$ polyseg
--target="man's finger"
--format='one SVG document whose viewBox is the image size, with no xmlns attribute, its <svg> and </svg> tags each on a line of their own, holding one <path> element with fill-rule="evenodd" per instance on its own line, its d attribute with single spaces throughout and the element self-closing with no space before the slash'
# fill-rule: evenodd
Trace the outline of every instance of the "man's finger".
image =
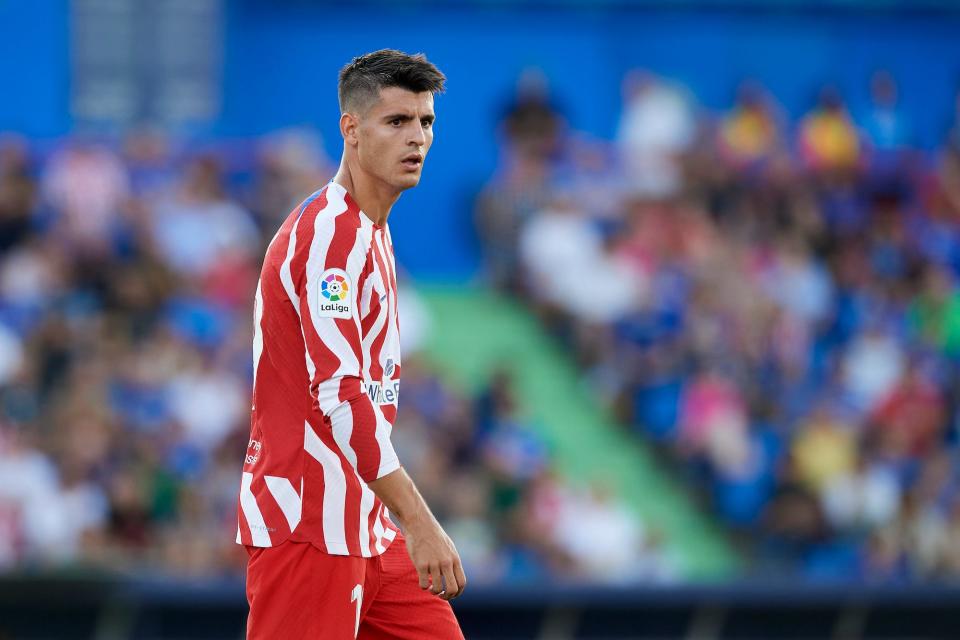
<svg viewBox="0 0 960 640">
<path fill-rule="evenodd" d="M 431 565 L 430 572 L 432 583 L 431 592 L 438 596 L 443 590 L 443 585 L 442 576 L 439 565 Z"/>
<path fill-rule="evenodd" d="M 453 565 L 449 565 L 443 568 L 443 577 L 445 581 L 445 592 L 441 597 L 446 600 L 452 599 L 459 595 L 461 588 L 453 570 Z"/>
<path fill-rule="evenodd" d="M 458 595 L 462 594 L 465 589 L 467 582 L 461 563 L 458 559 L 454 564 L 453 568 L 456 579 L 459 586 L 459 591 Z"/>
<path fill-rule="evenodd" d="M 429 575 L 426 567 L 417 567 L 417 571 L 419 580 L 419 584 L 420 588 L 425 590 L 430 586 Z"/>
</svg>

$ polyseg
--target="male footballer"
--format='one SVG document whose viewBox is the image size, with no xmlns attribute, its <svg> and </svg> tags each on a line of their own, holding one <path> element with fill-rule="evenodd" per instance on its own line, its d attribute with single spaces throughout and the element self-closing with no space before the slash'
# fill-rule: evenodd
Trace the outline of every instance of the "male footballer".
<svg viewBox="0 0 960 640">
<path fill-rule="evenodd" d="M 289 215 L 268 246 L 255 296 L 254 375 L 251 433 L 240 487 L 237 542 L 247 547 L 248 638 L 255 639 L 463 639 L 449 600 L 461 594 L 467 582 L 456 549 L 401 466 L 390 440 L 396 414 L 401 370 L 396 275 L 388 217 L 401 192 L 418 185 L 424 160 L 433 140 L 434 95 L 443 91 L 445 76 L 423 56 L 382 49 L 354 59 L 341 70 L 338 89 L 344 147 L 339 170 L 331 182 L 309 197 Z M 390 520 L 388 509 L 402 526 L 402 533 Z"/>
</svg>

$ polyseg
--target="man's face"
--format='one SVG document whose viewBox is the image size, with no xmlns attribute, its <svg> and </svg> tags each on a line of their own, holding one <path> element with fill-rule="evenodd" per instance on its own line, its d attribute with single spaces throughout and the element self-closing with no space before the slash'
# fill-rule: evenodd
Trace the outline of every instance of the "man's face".
<svg viewBox="0 0 960 640">
<path fill-rule="evenodd" d="M 433 140 L 434 101 L 432 92 L 415 93 L 398 87 L 381 89 L 379 101 L 372 105 L 360 119 L 356 133 L 358 158 L 361 166 L 366 172 L 400 192 L 418 185 L 424 160 Z"/>
</svg>

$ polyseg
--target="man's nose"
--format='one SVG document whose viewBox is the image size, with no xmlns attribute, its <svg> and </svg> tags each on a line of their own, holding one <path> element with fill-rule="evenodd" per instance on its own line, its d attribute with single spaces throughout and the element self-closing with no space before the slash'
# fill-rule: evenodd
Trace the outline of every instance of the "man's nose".
<svg viewBox="0 0 960 640">
<path fill-rule="evenodd" d="M 426 141 L 425 131 L 421 123 L 417 122 L 411 125 L 409 143 L 419 146 L 423 146 Z"/>
</svg>

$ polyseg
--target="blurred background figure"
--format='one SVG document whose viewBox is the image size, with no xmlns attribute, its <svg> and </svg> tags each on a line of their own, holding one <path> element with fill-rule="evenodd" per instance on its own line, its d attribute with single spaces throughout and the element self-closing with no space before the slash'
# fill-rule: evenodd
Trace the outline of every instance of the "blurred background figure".
<svg viewBox="0 0 960 640">
<path fill-rule="evenodd" d="M 659 78 L 647 71 L 638 70 L 629 73 L 623 83 L 624 103 L 616 140 L 620 148 L 627 178 L 635 188 L 649 195 L 669 195 L 678 189 L 680 178 L 680 158 L 696 137 L 696 123 L 690 101 L 684 89 Z"/>
<path fill-rule="evenodd" d="M 754 82 L 744 82 L 738 89 L 737 102 L 729 113 L 723 116 L 718 128 L 718 150 L 726 162 L 745 171 L 754 170 L 766 163 L 778 152 L 783 152 L 782 127 L 782 116 L 763 87 Z"/>
<path fill-rule="evenodd" d="M 802 158 L 808 167 L 816 172 L 829 173 L 855 169 L 862 159 L 860 135 L 856 128 L 836 87 L 828 86 L 821 91 L 817 104 L 804 118 L 800 124 L 799 143 Z"/>
</svg>

